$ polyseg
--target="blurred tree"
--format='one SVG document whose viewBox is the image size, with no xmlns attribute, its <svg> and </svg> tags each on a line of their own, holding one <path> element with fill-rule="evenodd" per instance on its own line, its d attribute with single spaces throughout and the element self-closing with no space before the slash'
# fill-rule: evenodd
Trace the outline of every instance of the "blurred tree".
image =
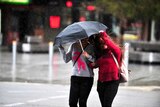
<svg viewBox="0 0 160 107">
<path fill-rule="evenodd" d="M 153 20 L 159 19 L 160 15 L 160 1 L 158 0 L 97 0 L 96 3 L 96 4 L 98 7 L 102 7 L 103 11 L 104 12 L 108 13 L 112 13 L 114 15 L 112 16 L 118 17 L 122 22 L 125 19 L 131 18 L 132 19 L 141 19 L 144 23 L 144 29 L 143 34 L 147 36 L 148 38 L 149 33 L 147 33 L 150 27 L 149 23 L 152 19 Z"/>
<path fill-rule="evenodd" d="M 97 5 L 102 7 L 106 12 L 109 12 L 116 16 L 121 18 L 122 17 L 136 18 L 147 19 L 145 18 L 150 19 L 151 19 L 155 18 L 153 19 L 159 18 L 160 14 L 160 1 L 158 0 L 97 0 L 96 3 Z"/>
</svg>

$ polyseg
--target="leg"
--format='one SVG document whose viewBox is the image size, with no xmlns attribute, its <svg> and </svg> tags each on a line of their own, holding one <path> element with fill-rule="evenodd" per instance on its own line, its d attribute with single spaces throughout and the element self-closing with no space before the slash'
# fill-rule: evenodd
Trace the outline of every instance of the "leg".
<svg viewBox="0 0 160 107">
<path fill-rule="evenodd" d="M 70 89 L 69 102 L 70 107 L 77 107 L 78 100 L 79 96 L 79 87 L 78 78 L 76 77 L 71 77 L 71 84 Z"/>
<path fill-rule="evenodd" d="M 97 81 L 97 90 L 101 104 L 102 107 L 103 107 L 104 97 L 104 83 L 100 83 L 102 82 Z"/>
<path fill-rule="evenodd" d="M 80 93 L 79 106 L 80 107 L 87 107 L 87 100 L 91 90 L 93 83 L 93 78 L 88 77 L 84 77 L 84 79 L 82 76 L 81 80 Z"/>
<path fill-rule="evenodd" d="M 117 93 L 119 85 L 118 81 L 113 81 L 115 82 L 110 82 L 105 84 L 105 88 L 104 97 L 103 107 L 112 107 L 112 103 Z"/>
</svg>

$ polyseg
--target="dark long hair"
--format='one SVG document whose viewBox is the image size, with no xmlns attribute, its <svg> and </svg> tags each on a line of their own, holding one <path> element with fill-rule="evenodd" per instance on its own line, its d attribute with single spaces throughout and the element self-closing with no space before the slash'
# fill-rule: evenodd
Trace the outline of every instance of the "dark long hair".
<svg viewBox="0 0 160 107">
<path fill-rule="evenodd" d="M 102 32 L 104 33 L 99 33 L 95 38 L 94 40 L 95 50 L 96 59 L 100 58 L 102 55 L 106 54 L 107 51 L 111 51 L 110 50 L 109 48 L 105 49 L 103 47 L 104 43 L 102 43 L 99 41 L 101 36 L 104 37 L 102 36 L 107 36 L 107 35 L 110 36 L 108 34 L 106 35 L 106 33 Z M 122 52 L 122 56 L 121 56 L 123 59 L 123 52 Z M 114 42 L 117 46 L 119 46 L 119 45 Z M 122 48 L 123 47 L 118 47 L 120 48 L 121 48 L 122 51 Z M 112 38 L 111 39 L 112 41 Z"/>
<path fill-rule="evenodd" d="M 95 51 L 96 59 L 97 59 L 103 55 L 103 49 L 101 48 L 101 44 L 99 40 L 101 38 L 99 37 L 101 36 L 97 35 L 94 40 Z"/>
</svg>

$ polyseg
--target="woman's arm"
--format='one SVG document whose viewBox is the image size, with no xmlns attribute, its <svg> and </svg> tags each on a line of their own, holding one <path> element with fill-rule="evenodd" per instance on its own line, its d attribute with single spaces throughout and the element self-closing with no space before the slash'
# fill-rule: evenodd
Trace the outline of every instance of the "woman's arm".
<svg viewBox="0 0 160 107">
<path fill-rule="evenodd" d="M 118 60 L 119 63 L 120 61 L 120 59 L 122 54 L 121 49 L 118 45 L 119 44 L 117 44 L 110 38 L 108 34 L 104 32 L 100 32 L 100 34 L 104 40 L 106 45 L 108 46 L 108 47 Z"/>
</svg>

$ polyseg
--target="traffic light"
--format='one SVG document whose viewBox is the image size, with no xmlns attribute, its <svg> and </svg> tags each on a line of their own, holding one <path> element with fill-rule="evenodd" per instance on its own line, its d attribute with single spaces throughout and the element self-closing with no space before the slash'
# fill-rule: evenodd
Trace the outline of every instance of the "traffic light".
<svg viewBox="0 0 160 107">
<path fill-rule="evenodd" d="M 60 23 L 61 19 L 60 16 L 50 16 L 49 19 L 50 28 L 60 28 Z"/>
<path fill-rule="evenodd" d="M 86 17 L 84 16 L 80 16 L 79 21 L 86 21 Z"/>
<path fill-rule="evenodd" d="M 92 5 L 88 5 L 87 8 L 88 11 L 93 11 L 97 8 L 96 7 Z"/>
<path fill-rule="evenodd" d="M 66 7 L 71 8 L 73 5 L 72 0 L 66 0 Z"/>
</svg>

